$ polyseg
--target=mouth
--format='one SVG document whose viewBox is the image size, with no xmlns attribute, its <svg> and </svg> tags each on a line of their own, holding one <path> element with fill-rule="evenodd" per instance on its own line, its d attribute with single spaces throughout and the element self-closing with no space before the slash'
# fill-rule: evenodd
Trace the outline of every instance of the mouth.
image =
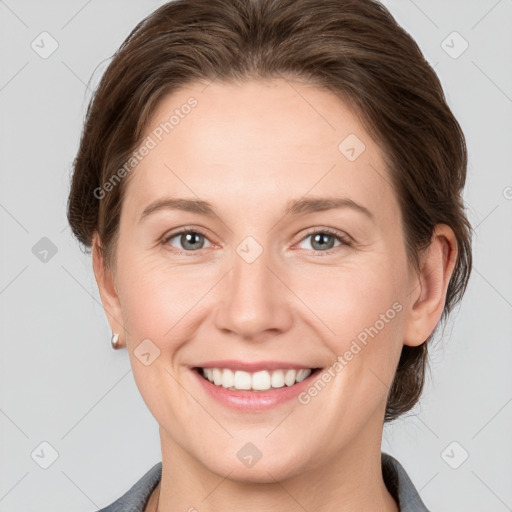
<svg viewBox="0 0 512 512">
<path fill-rule="evenodd" d="M 220 390 L 238 393 L 248 392 L 252 394 L 275 392 L 288 388 L 294 388 L 304 381 L 314 378 L 323 368 L 280 368 L 269 370 L 250 371 L 238 370 L 234 370 L 230 368 L 214 367 L 193 367 L 192 370 L 200 376 L 202 380 L 207 382 Z"/>
</svg>

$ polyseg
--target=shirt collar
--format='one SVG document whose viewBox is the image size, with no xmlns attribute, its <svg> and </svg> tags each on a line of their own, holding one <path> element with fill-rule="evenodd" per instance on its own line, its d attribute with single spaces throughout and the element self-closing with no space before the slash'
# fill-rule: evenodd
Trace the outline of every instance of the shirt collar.
<svg viewBox="0 0 512 512">
<path fill-rule="evenodd" d="M 383 479 L 388 490 L 398 504 L 400 512 L 429 512 L 420 497 L 414 485 L 402 465 L 393 457 L 387 453 L 381 452 L 381 458 Z"/>
</svg>

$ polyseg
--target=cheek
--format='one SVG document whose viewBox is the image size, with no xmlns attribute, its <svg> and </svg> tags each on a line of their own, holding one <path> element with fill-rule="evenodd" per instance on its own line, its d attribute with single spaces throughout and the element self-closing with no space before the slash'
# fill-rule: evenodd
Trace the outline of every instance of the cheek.
<svg viewBox="0 0 512 512">
<path fill-rule="evenodd" d="M 158 259 L 126 257 L 119 261 L 119 275 L 121 276 L 119 289 L 120 299 L 124 321 L 129 333 L 128 340 L 133 346 L 145 338 L 151 339 L 162 351 L 171 349 L 170 340 L 186 338 L 185 330 L 189 318 L 196 317 L 201 310 L 201 299 L 215 283 L 215 277 L 207 269 L 201 273 L 193 266 L 171 266 L 163 257 Z"/>
<path fill-rule="evenodd" d="M 391 383 L 402 345 L 405 313 L 404 294 L 406 284 L 405 260 L 402 255 L 386 250 L 353 264 L 322 269 L 295 283 L 295 289 L 315 315 L 315 329 L 324 336 L 323 340 L 333 355 L 333 361 L 341 356 L 343 368 L 341 380 L 346 388 L 357 389 L 363 394 L 369 394 L 380 378 L 383 382 Z"/>
<path fill-rule="evenodd" d="M 344 340 L 358 334 L 361 330 L 374 324 L 397 301 L 404 295 L 400 291 L 405 285 L 397 272 L 389 265 L 367 261 L 362 265 L 347 267 L 332 267 L 324 269 L 320 272 L 309 273 L 308 277 L 297 280 L 294 288 L 313 312 L 324 324 L 323 332 L 328 332 L 337 339 Z"/>
</svg>

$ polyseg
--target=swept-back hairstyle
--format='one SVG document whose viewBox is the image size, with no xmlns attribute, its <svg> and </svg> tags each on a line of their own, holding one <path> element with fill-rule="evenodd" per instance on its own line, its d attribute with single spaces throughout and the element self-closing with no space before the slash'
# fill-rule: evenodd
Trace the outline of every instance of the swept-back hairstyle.
<svg viewBox="0 0 512 512">
<path fill-rule="evenodd" d="M 195 81 L 238 82 L 251 79 L 281 78 L 304 81 L 334 93 L 353 110 L 384 153 L 389 177 L 401 207 L 404 236 L 410 263 L 418 267 L 421 251 L 428 246 L 436 224 L 443 223 L 453 228 L 458 246 L 456 265 L 448 287 L 442 321 L 463 296 L 471 270 L 471 228 L 465 214 L 462 193 L 466 178 L 467 152 L 463 132 L 447 104 L 439 79 L 410 35 L 400 27 L 386 8 L 375 0 L 176 0 L 163 5 L 137 25 L 116 52 L 90 102 L 74 167 L 68 205 L 68 219 L 75 236 L 87 248 L 91 248 L 93 233 L 98 232 L 106 265 L 114 268 L 121 207 L 127 178 L 103 195 L 96 193 L 123 165 L 140 142 L 157 102 L 165 95 Z M 414 407 L 423 389 L 430 337 L 418 347 L 404 346 L 388 398 L 385 421 L 393 419 Z"/>
</svg>

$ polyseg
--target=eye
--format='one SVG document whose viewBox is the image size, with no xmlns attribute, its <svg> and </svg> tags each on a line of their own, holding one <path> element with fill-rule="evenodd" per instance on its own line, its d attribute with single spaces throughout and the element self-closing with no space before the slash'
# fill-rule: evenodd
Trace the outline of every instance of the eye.
<svg viewBox="0 0 512 512">
<path fill-rule="evenodd" d="M 346 236 L 334 230 L 324 228 L 322 229 L 317 229 L 308 233 L 301 241 L 302 242 L 308 239 L 312 239 L 311 244 L 314 251 L 326 254 L 331 254 L 332 250 L 333 249 L 342 245 L 347 246 L 351 246 L 351 240 Z M 336 240 L 340 242 L 336 247 L 334 244 Z"/>
<path fill-rule="evenodd" d="M 164 237 L 161 244 L 171 246 L 172 250 L 181 253 L 192 253 L 204 248 L 206 240 L 211 245 L 206 235 L 199 230 L 183 229 L 182 230 Z M 313 251 L 322 253 L 328 255 L 332 253 L 332 249 L 341 246 L 352 246 L 351 238 L 335 230 L 327 228 L 313 230 L 302 239 L 300 243 L 308 239 L 312 239 L 311 245 L 313 246 Z M 174 239 L 177 239 L 178 247 L 170 242 Z M 334 245 L 335 241 L 339 241 L 338 245 Z"/>
<path fill-rule="evenodd" d="M 169 245 L 179 252 L 194 252 L 200 249 L 204 248 L 204 242 L 207 240 L 206 235 L 196 230 L 184 229 L 180 231 L 164 237 L 161 244 Z M 174 244 L 170 243 L 175 238 L 181 246 L 176 247 Z"/>
</svg>

